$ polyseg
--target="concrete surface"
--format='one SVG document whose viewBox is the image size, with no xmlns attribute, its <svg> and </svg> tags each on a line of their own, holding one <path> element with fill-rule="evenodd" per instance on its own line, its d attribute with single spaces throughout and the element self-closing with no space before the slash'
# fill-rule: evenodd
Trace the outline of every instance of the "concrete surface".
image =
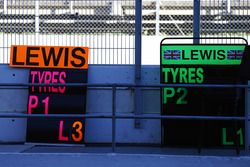
<svg viewBox="0 0 250 167">
<path fill-rule="evenodd" d="M 77 166 L 86 167 L 156 167 L 205 167 L 250 167 L 250 157 L 244 156 L 236 156 L 234 153 L 230 156 L 209 156 L 205 155 L 199 156 L 191 153 L 197 153 L 196 150 L 181 150 L 167 149 L 168 151 L 158 147 L 151 148 L 141 147 L 117 147 L 117 153 L 111 153 L 111 147 L 95 147 L 73 146 L 37 146 L 29 144 L 19 145 L 0 145 L 0 167 L 79 167 Z M 176 153 L 183 155 L 173 155 Z M 174 153 L 169 156 L 168 153 Z M 202 152 L 206 153 L 207 149 Z M 184 155 L 189 153 L 192 155 Z"/>
<path fill-rule="evenodd" d="M 30 153 L 20 153 L 4 154 L 0 153 L 0 166 L 7 167 L 56 167 L 75 167 L 79 166 L 84 167 L 104 167 L 102 166 L 111 167 L 162 167 L 176 167 L 180 166 L 185 167 L 225 167 L 250 167 L 250 157 L 224 157 L 192 156 L 170 156 L 151 154 L 153 155 L 127 154 L 99 154 L 77 153 L 73 154 L 69 153 L 62 154 L 54 153 L 40 153 L 36 154 Z"/>
</svg>

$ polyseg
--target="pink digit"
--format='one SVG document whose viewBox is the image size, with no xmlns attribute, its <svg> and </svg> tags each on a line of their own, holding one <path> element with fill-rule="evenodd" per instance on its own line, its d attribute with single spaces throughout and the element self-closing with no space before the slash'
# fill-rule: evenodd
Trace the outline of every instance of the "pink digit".
<svg viewBox="0 0 250 167">
<path fill-rule="evenodd" d="M 31 95 L 30 97 L 29 95 L 28 109 L 28 114 L 32 114 L 32 109 L 37 108 L 38 104 L 38 97 L 33 95 Z"/>
<path fill-rule="evenodd" d="M 42 102 L 45 104 L 45 108 L 44 112 L 47 116 L 48 112 L 49 104 L 49 97 L 45 98 Z"/>
</svg>

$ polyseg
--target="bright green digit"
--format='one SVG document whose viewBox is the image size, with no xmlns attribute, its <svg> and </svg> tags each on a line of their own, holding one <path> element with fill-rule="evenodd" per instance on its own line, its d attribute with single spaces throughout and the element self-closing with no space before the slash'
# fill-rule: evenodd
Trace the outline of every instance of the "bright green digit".
<svg viewBox="0 0 250 167">
<path fill-rule="evenodd" d="M 177 91 L 177 93 L 181 94 L 181 95 L 178 99 L 176 103 L 177 104 L 181 105 L 185 104 L 189 104 L 188 103 L 186 99 L 187 95 L 188 95 L 188 91 L 187 88 L 178 88 Z"/>
<path fill-rule="evenodd" d="M 240 145 L 243 145 L 243 132 L 241 127 L 237 132 L 237 136 L 238 134 L 240 138 Z"/>
</svg>

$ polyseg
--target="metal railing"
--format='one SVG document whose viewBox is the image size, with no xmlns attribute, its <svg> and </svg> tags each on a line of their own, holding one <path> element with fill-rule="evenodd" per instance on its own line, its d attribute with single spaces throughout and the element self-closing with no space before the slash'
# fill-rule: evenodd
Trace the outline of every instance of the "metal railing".
<svg viewBox="0 0 250 167">
<path fill-rule="evenodd" d="M 0 85 L 0 89 L 10 89 L 14 87 L 16 89 L 27 88 L 27 89 L 31 86 L 57 86 L 78 87 L 85 86 L 89 88 L 112 88 L 112 113 L 110 114 L 51 114 L 47 115 L 41 114 L 7 114 L 1 113 L 0 118 L 37 118 L 37 117 L 46 119 L 47 118 L 89 118 L 108 119 L 112 119 L 112 152 L 116 152 L 116 120 L 121 119 L 149 119 L 172 120 L 207 120 L 228 121 L 245 121 L 245 137 L 244 135 L 245 142 L 245 146 L 244 150 L 246 155 L 250 156 L 249 141 L 249 136 L 248 138 L 249 130 L 249 124 L 250 118 L 247 107 L 248 102 L 247 93 L 250 87 L 249 85 L 231 84 L 224 85 L 212 84 L 205 84 L 201 85 L 195 84 L 149 84 L 145 85 L 141 84 L 140 85 L 132 84 L 86 84 L 82 83 L 66 84 L 22 84 L 2 83 Z M 192 88 L 196 87 L 197 88 L 218 88 L 216 89 L 225 88 L 234 88 L 245 89 L 245 116 L 192 116 L 184 115 L 180 116 L 176 115 L 166 116 L 166 115 L 148 114 L 135 115 L 123 114 L 116 114 L 116 94 L 117 88 L 133 88 L 131 89 L 140 88 L 138 89 L 147 88 L 163 88 L 165 87 L 187 87 Z M 238 155 L 240 153 L 236 151 Z"/>
</svg>

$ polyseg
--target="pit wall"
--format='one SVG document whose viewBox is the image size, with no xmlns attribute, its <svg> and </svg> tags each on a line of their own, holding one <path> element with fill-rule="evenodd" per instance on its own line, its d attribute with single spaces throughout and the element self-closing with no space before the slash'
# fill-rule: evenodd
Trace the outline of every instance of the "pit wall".
<svg viewBox="0 0 250 167">
<path fill-rule="evenodd" d="M 161 125 L 160 120 L 141 120 L 139 127 L 135 126 L 135 121 L 127 119 L 125 120 L 117 120 L 116 123 L 117 126 L 116 131 L 116 141 L 119 143 L 137 143 L 144 144 L 142 143 L 161 144 Z M 88 83 L 93 84 L 110 84 L 115 83 L 130 84 L 134 84 L 134 76 L 135 70 L 134 66 L 126 65 L 90 65 L 88 75 Z M 0 113 L 26 113 L 28 94 L 28 89 L 10 89 L 1 87 L 0 92 Z M 90 114 L 106 114 L 112 112 L 112 90 L 107 88 L 89 88 L 87 94 L 87 104 L 86 111 Z M 0 143 L 20 143 L 25 142 L 26 134 L 26 119 L 6 118 L 0 118 Z M 104 143 L 111 142 L 112 136 L 112 131 L 111 127 L 112 121 L 109 119 L 86 119 L 85 136 L 85 141 L 88 143 Z M 0 83 L 28 83 L 28 77 L 29 70 L 20 68 L 11 68 L 7 65 L 0 65 Z M 142 109 L 144 114 L 160 114 L 160 93 L 159 89 L 142 89 Z M 116 113 L 121 113 L 134 114 L 134 89 L 118 88 L 117 93 Z M 160 84 L 160 77 L 159 66 L 142 66 L 142 84 Z"/>
<path fill-rule="evenodd" d="M 135 120 L 124 119 L 126 120 L 116 120 L 117 129 L 116 127 L 116 141 L 119 143 L 161 144 L 161 124 L 160 120 L 140 120 L 140 126 L 135 126 Z M 110 84 L 114 83 L 119 84 L 133 84 L 134 82 L 135 67 L 128 65 L 114 65 L 110 66 L 106 65 L 90 65 L 88 75 L 88 83 L 93 84 Z M 10 89 L 1 87 L 0 92 L 0 113 L 26 113 L 28 94 L 28 89 Z M 112 90 L 105 88 L 89 88 L 87 94 L 87 105 L 86 110 L 88 114 L 107 114 L 107 113 L 111 114 L 112 110 Z M 0 143 L 21 143 L 25 142 L 26 134 L 26 119 L 6 118 L 0 118 Z M 85 134 L 85 141 L 88 143 L 106 143 L 111 142 L 112 136 L 112 131 L 111 127 L 112 121 L 109 119 L 86 119 Z M 142 109 L 144 114 L 156 114 L 160 115 L 160 89 L 142 89 Z M 11 68 L 7 65 L 0 65 L 0 83 L 28 83 L 28 69 L 15 68 Z M 117 93 L 116 113 L 121 113 L 134 114 L 134 89 L 118 88 Z M 142 84 L 160 84 L 160 75 L 159 66 L 142 66 Z M 247 110 L 250 117 L 250 90 L 248 90 L 248 96 Z M 250 140 L 250 132 L 249 135 Z"/>
</svg>

